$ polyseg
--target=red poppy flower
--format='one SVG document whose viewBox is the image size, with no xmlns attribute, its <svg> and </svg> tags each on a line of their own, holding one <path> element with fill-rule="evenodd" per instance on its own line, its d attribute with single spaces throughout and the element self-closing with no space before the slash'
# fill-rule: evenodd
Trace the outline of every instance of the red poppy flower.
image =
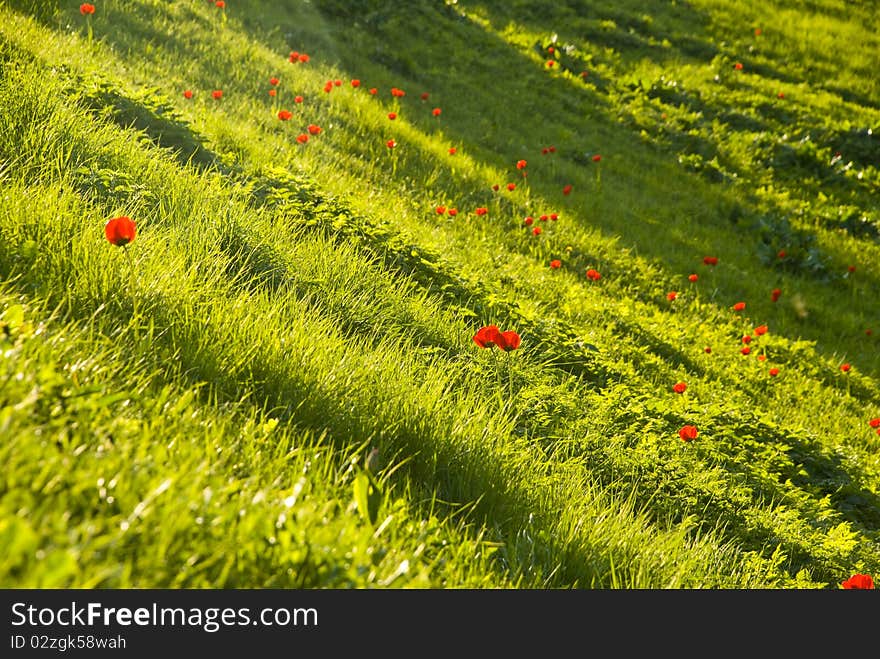
<svg viewBox="0 0 880 659">
<path fill-rule="evenodd" d="M 456 216 L 458 212 L 456 208 L 451 208 L 448 210 L 448 214 L 451 216 Z"/>
<path fill-rule="evenodd" d="M 681 440 L 686 442 L 691 441 L 697 438 L 699 433 L 696 427 L 692 425 L 684 425 L 679 431 L 679 436 Z"/>
<path fill-rule="evenodd" d="M 80 13 L 83 15 L 90 15 L 94 14 L 95 10 L 95 6 L 91 4 L 87 3 L 80 4 Z"/>
<path fill-rule="evenodd" d="M 394 139 L 390 139 L 386 142 L 386 146 L 390 149 L 394 149 L 397 145 L 396 141 Z"/>
<path fill-rule="evenodd" d="M 405 96 L 405 92 L 402 90 L 398 88 L 394 87 L 392 87 L 390 91 L 391 95 L 394 97 L 401 97 Z"/>
<path fill-rule="evenodd" d="M 309 126 L 308 124 L 308 132 L 312 135 L 317 135 L 323 130 L 319 126 L 314 124 L 310 124 Z"/>
<path fill-rule="evenodd" d="M 782 99 L 786 98 L 783 92 L 779 92 L 777 95 L 777 98 Z"/>
<path fill-rule="evenodd" d="M 301 144 L 305 144 L 309 140 L 309 136 L 306 134 L 301 134 L 297 136 L 296 140 Z"/>
<path fill-rule="evenodd" d="M 712 350 L 710 346 L 706 346 L 705 348 L 704 346 L 704 351 L 706 354 L 710 354 L 712 351 Z"/>
<path fill-rule="evenodd" d="M 560 268 L 562 264 L 560 259 L 555 259 L 550 261 L 550 268 L 552 269 L 556 269 Z"/>
<path fill-rule="evenodd" d="M 779 369 L 775 367 L 771 368 L 768 370 L 770 376 L 775 377 L 779 374 Z"/>
<path fill-rule="evenodd" d="M 847 589 L 875 589 L 875 585 L 871 576 L 867 574 L 861 574 L 857 573 L 841 583 L 842 588 Z"/>
<path fill-rule="evenodd" d="M 869 422 L 870 427 L 875 428 L 880 428 L 880 417 L 876 418 L 872 418 Z"/>
<path fill-rule="evenodd" d="M 515 190 L 516 186 L 514 183 L 508 183 L 507 186 L 508 191 L 512 191 Z"/>
<path fill-rule="evenodd" d="M 350 83 L 353 88 L 357 88 L 360 87 L 361 83 L 359 79 L 352 79 Z"/>
<path fill-rule="evenodd" d="M 498 346 L 503 350 L 507 352 L 518 349 L 521 343 L 521 337 L 515 331 L 503 331 L 501 335 L 503 342 Z"/>
<path fill-rule="evenodd" d="M 549 217 L 551 221 L 556 221 L 558 218 L 558 214 L 556 213 L 551 213 Z"/>
<path fill-rule="evenodd" d="M 216 100 L 218 100 L 222 98 L 223 94 L 222 90 L 216 90 L 212 92 L 212 97 Z"/>
<path fill-rule="evenodd" d="M 549 149 L 547 147 L 543 147 L 545 148 L 542 148 L 542 155 L 546 155 L 549 153 Z"/>
<path fill-rule="evenodd" d="M 222 9 L 226 8 L 225 7 L 225 0 L 216 0 L 215 5 L 215 7 Z"/>
<path fill-rule="evenodd" d="M 742 343 L 747 344 L 749 344 L 751 342 L 752 338 L 750 335 L 744 335 L 741 340 L 742 340 Z"/>
<path fill-rule="evenodd" d="M 768 331 L 768 326 L 766 325 L 760 325 L 754 329 L 754 333 L 759 336 L 761 336 L 767 333 Z"/>
<path fill-rule="evenodd" d="M 547 148 L 549 149 L 550 153 L 555 153 L 556 151 L 556 147 L 551 145 L 551 146 Z"/>
<path fill-rule="evenodd" d="M 586 277 L 592 281 L 597 281 L 601 279 L 601 274 L 596 270 L 591 268 L 586 271 Z"/>
<path fill-rule="evenodd" d="M 540 227 L 535 227 L 532 232 L 534 234 L 533 235 L 537 236 L 541 234 L 542 230 Z"/>
<path fill-rule="evenodd" d="M 774 302 L 778 301 L 778 300 L 781 295 L 781 289 L 777 288 L 776 288 L 772 290 L 771 295 L 771 301 Z"/>
<path fill-rule="evenodd" d="M 440 215 L 444 214 L 446 211 L 446 207 L 441 205 L 436 207 L 436 213 Z"/>
<path fill-rule="evenodd" d="M 760 36 L 762 33 L 762 32 L 761 28 L 755 28 L 754 33 L 756 36 Z"/>
<path fill-rule="evenodd" d="M 391 120 L 395 120 L 397 116 L 397 114 L 393 112 L 389 112 L 391 113 L 388 113 L 388 119 Z"/>
<path fill-rule="evenodd" d="M 546 63 L 547 68 L 552 68 L 555 64 L 556 63 L 552 60 L 548 60 Z"/>
<path fill-rule="evenodd" d="M 298 104 L 302 103 L 304 99 L 303 98 L 301 95 L 297 95 L 294 99 L 294 102 Z"/>
<path fill-rule="evenodd" d="M 552 53 L 551 54 L 555 52 L 555 48 L 553 46 L 549 46 L 547 49 L 548 53 Z"/>
<path fill-rule="evenodd" d="M 304 53 L 300 53 L 298 57 L 298 61 L 302 63 L 307 63 L 310 59 L 309 55 L 308 55 Z"/>
<path fill-rule="evenodd" d="M 268 91 L 269 96 L 274 97 L 275 97 L 277 93 L 275 89 L 274 88 L 269 90 Z"/>
<path fill-rule="evenodd" d="M 743 68 L 743 67 L 742 63 L 738 62 L 736 64 L 735 62 L 734 68 L 737 70 L 742 70 Z"/>
<path fill-rule="evenodd" d="M 437 107 L 432 110 L 432 115 L 436 117 L 440 115 L 442 111 L 441 108 Z"/>
<path fill-rule="evenodd" d="M 475 209 L 475 214 L 479 216 L 483 216 L 483 215 L 487 214 L 488 210 L 486 207 L 479 207 Z"/>
<path fill-rule="evenodd" d="M 747 345 L 740 350 L 741 354 L 746 355 L 750 354 L 751 350 L 751 348 Z"/>
<path fill-rule="evenodd" d="M 292 62 L 297 62 L 299 59 L 299 53 L 295 51 L 291 51 L 289 55 L 289 61 Z"/>
<path fill-rule="evenodd" d="M 696 282 L 698 279 L 698 275 L 696 274 L 690 274 L 688 277 L 689 281 L 692 282 Z"/>
<path fill-rule="evenodd" d="M 843 363 L 845 364 L 841 364 L 839 368 L 843 372 L 849 372 L 851 369 L 851 365 L 848 363 Z"/>
<path fill-rule="evenodd" d="M 276 86 L 278 85 L 280 81 L 278 78 L 274 77 L 272 77 L 269 82 L 272 86 Z"/>
<path fill-rule="evenodd" d="M 680 394 L 684 392 L 687 388 L 687 384 L 684 382 L 678 382 L 674 384 L 672 388 L 674 392 Z"/>
<path fill-rule="evenodd" d="M 539 219 L 546 222 L 549 218 L 550 217 L 546 214 L 543 214 L 539 216 Z"/>
<path fill-rule="evenodd" d="M 571 193 L 572 189 L 572 185 L 568 184 L 564 186 L 562 191 L 564 195 L 568 195 Z"/>
<path fill-rule="evenodd" d="M 758 361 L 764 362 L 765 360 L 766 362 L 766 355 L 762 354 L 759 354 L 757 357 Z"/>
<path fill-rule="evenodd" d="M 525 169 L 527 166 L 527 161 L 522 159 L 518 160 L 516 164 L 516 168 L 520 170 Z"/>
<path fill-rule="evenodd" d="M 136 236 L 136 223 L 126 216 L 120 216 L 111 219 L 106 222 L 104 227 L 106 239 L 115 246 L 124 246 L 133 241 Z"/>
<path fill-rule="evenodd" d="M 741 311 L 745 309 L 747 303 L 743 302 L 738 302 L 732 306 L 733 310 L 737 311 Z"/>
<path fill-rule="evenodd" d="M 531 216 L 528 216 L 524 218 L 524 223 L 527 227 L 532 225 L 534 220 Z"/>
<path fill-rule="evenodd" d="M 421 100 L 424 101 L 428 100 L 429 96 L 430 95 L 426 92 L 423 92 L 420 96 Z"/>
<path fill-rule="evenodd" d="M 455 147 L 450 147 L 449 149 L 449 153 L 450 155 L 454 155 L 457 151 L 457 148 Z"/>
<path fill-rule="evenodd" d="M 718 257 L 708 256 L 703 257 L 703 262 L 705 265 L 716 266 L 718 262 Z"/>
<path fill-rule="evenodd" d="M 872 336 L 873 332 L 872 333 L 872 329 L 869 328 L 865 330 L 865 334 L 868 336 Z"/>
<path fill-rule="evenodd" d="M 292 116 L 291 112 L 287 110 L 281 110 L 278 112 L 278 116 L 279 120 L 285 121 L 289 120 Z"/>
<path fill-rule="evenodd" d="M 480 348 L 490 348 L 498 344 L 503 340 L 499 328 L 495 325 L 488 325 L 480 328 L 472 338 L 472 339 Z"/>
<path fill-rule="evenodd" d="M 855 272 L 856 268 L 857 267 L 853 265 L 849 265 L 848 268 L 847 267 L 849 273 Z"/>
<path fill-rule="evenodd" d="M 677 299 L 677 295 L 678 295 L 676 291 L 670 291 L 666 296 L 669 301 L 673 301 Z"/>
<path fill-rule="evenodd" d="M 786 257 L 787 253 L 785 250 L 780 250 L 777 255 L 777 256 L 779 259 L 783 259 Z"/>
<path fill-rule="evenodd" d="M 342 85 L 342 81 L 338 79 L 337 79 L 333 81 L 334 86 L 339 87 L 343 86 Z"/>
<path fill-rule="evenodd" d="M 378 93 L 378 89 L 376 88 L 371 88 L 370 87 L 369 92 L 371 95 L 375 95 Z"/>
<path fill-rule="evenodd" d="M 601 155 L 597 154 L 596 154 L 592 156 L 592 160 L 593 162 L 597 162 L 601 161 Z"/>
<path fill-rule="evenodd" d="M 193 96 L 193 92 L 190 90 L 186 90 L 183 92 L 183 96 L 187 99 L 191 99 Z"/>
<path fill-rule="evenodd" d="M 588 71 L 584 70 L 579 75 L 580 77 L 586 79 L 584 78 L 588 77 L 589 73 Z"/>
<path fill-rule="evenodd" d="M 497 184 L 495 184 L 491 186 L 493 191 L 498 191 L 500 188 L 501 187 Z"/>
</svg>

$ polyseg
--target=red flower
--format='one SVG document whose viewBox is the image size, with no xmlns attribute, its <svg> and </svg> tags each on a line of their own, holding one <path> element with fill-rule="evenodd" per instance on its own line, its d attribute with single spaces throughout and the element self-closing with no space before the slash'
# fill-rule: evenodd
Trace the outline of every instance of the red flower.
<svg viewBox="0 0 880 659">
<path fill-rule="evenodd" d="M 861 574 L 857 573 L 841 583 L 842 588 L 847 589 L 875 589 L 875 585 L 871 576 L 867 574 Z"/>
<path fill-rule="evenodd" d="M 298 104 L 302 103 L 304 99 L 303 98 L 301 95 L 297 95 L 294 99 L 294 102 Z"/>
<path fill-rule="evenodd" d="M 839 367 L 842 372 L 849 372 L 852 366 L 848 363 L 844 363 Z"/>
<path fill-rule="evenodd" d="M 475 209 L 475 214 L 479 216 L 483 216 L 483 215 L 487 214 L 488 210 L 486 207 L 479 207 Z"/>
<path fill-rule="evenodd" d="M 401 97 L 405 96 L 405 92 L 402 90 L 398 88 L 394 87 L 392 87 L 390 91 L 391 95 L 394 97 Z"/>
<path fill-rule="evenodd" d="M 222 98 L 223 94 L 222 90 L 216 90 L 212 92 L 212 97 L 216 100 L 218 100 Z"/>
<path fill-rule="evenodd" d="M 690 274 L 688 277 L 689 281 L 692 282 L 696 282 L 698 279 L 698 275 L 696 274 Z"/>
<path fill-rule="evenodd" d="M 494 191 L 498 191 L 500 188 L 501 187 L 497 184 L 495 184 L 492 186 L 492 190 Z"/>
<path fill-rule="evenodd" d="M 520 170 L 527 168 L 527 161 L 522 159 L 516 162 L 516 168 Z"/>
<path fill-rule="evenodd" d="M 678 383 L 674 384 L 672 388 L 674 392 L 680 394 L 684 392 L 687 388 L 687 384 L 684 382 L 676 382 Z"/>
<path fill-rule="evenodd" d="M 556 269 L 560 268 L 562 264 L 560 259 L 555 259 L 550 261 L 550 268 L 552 269 Z"/>
<path fill-rule="evenodd" d="M 457 151 L 457 148 L 455 147 L 450 147 L 449 149 L 449 153 L 450 155 L 454 155 Z"/>
<path fill-rule="evenodd" d="M 757 357 L 758 361 L 762 361 L 760 362 L 766 361 L 766 355 L 762 354 L 759 354 Z"/>
<path fill-rule="evenodd" d="M 309 126 L 308 124 L 308 132 L 312 135 L 317 135 L 323 130 L 319 126 L 314 124 L 310 124 Z"/>
<path fill-rule="evenodd" d="M 508 191 L 512 191 L 515 190 L 516 186 L 514 183 L 508 183 L 507 186 Z"/>
<path fill-rule="evenodd" d="M 436 213 L 440 215 L 444 214 L 446 211 L 446 207 L 441 205 L 436 207 Z"/>
<path fill-rule="evenodd" d="M 784 93 L 783 92 L 779 92 L 777 95 L 778 98 L 780 99 L 784 99 L 785 97 Z"/>
<path fill-rule="evenodd" d="M 547 68 L 552 68 L 555 64 L 556 63 L 552 60 L 548 60 L 546 63 Z"/>
<path fill-rule="evenodd" d="M 448 214 L 451 216 L 456 216 L 458 212 L 456 208 L 451 208 L 448 210 Z"/>
<path fill-rule="evenodd" d="M 429 96 L 430 95 L 426 92 L 423 92 L 420 96 L 421 100 L 424 101 L 428 100 Z"/>
<path fill-rule="evenodd" d="M 291 112 L 287 110 L 282 110 L 278 112 L 278 116 L 279 120 L 285 121 L 289 120 L 292 116 Z"/>
<path fill-rule="evenodd" d="M 190 90 L 186 90 L 183 92 L 183 96 L 187 99 L 191 99 L 193 96 L 193 92 Z"/>
<path fill-rule="evenodd" d="M 527 227 L 532 225 L 534 220 L 531 216 L 528 216 L 524 218 L 524 223 Z"/>
<path fill-rule="evenodd" d="M 732 306 L 733 310 L 737 311 L 741 311 L 745 309 L 747 303 L 743 302 L 738 302 Z"/>
<path fill-rule="evenodd" d="M 273 88 L 269 90 L 268 91 L 269 96 L 274 97 L 275 97 L 277 93 L 275 89 Z"/>
<path fill-rule="evenodd" d="M 744 335 L 742 338 L 742 343 L 747 344 L 749 344 L 751 342 L 752 338 L 750 335 Z"/>
<path fill-rule="evenodd" d="M 712 350 L 710 346 L 706 346 L 705 348 L 704 346 L 704 351 L 706 354 L 710 354 L 712 351 Z"/>
<path fill-rule="evenodd" d="M 857 267 L 853 265 L 849 265 L 848 268 L 847 267 L 849 273 L 855 272 L 856 268 Z"/>
<path fill-rule="evenodd" d="M 548 149 L 550 153 L 555 153 L 556 151 L 556 147 L 551 145 Z"/>
<path fill-rule="evenodd" d="M 388 115 L 388 119 L 391 120 L 395 120 L 397 116 L 397 114 L 393 112 L 390 112 Z"/>
<path fill-rule="evenodd" d="M 766 334 L 768 331 L 768 326 L 766 325 L 760 325 L 754 329 L 754 333 L 759 336 Z"/>
<path fill-rule="evenodd" d="M 865 330 L 865 334 L 868 336 L 872 336 L 873 332 L 872 333 L 872 329 L 868 328 Z"/>
<path fill-rule="evenodd" d="M 352 87 L 356 88 L 360 87 L 361 83 L 359 79 L 352 79 L 350 83 Z"/>
<path fill-rule="evenodd" d="M 786 257 L 787 253 L 785 250 L 780 250 L 777 255 L 779 259 L 783 259 Z"/>
<path fill-rule="evenodd" d="M 549 153 L 549 149 L 547 147 L 543 147 L 545 148 L 542 148 L 542 155 L 546 155 Z"/>
<path fill-rule="evenodd" d="M 397 145 L 396 141 L 393 139 L 389 139 L 386 143 L 387 148 L 392 149 L 394 149 Z"/>
<path fill-rule="evenodd" d="M 293 62 L 297 62 L 299 57 L 299 53 L 295 51 L 291 51 L 289 55 L 289 61 L 293 63 Z"/>
<path fill-rule="evenodd" d="M 309 140 L 309 136 L 306 134 L 301 134 L 297 136 L 296 140 L 301 144 L 305 144 Z"/>
<path fill-rule="evenodd" d="M 669 301 L 673 301 L 677 299 L 677 295 L 678 295 L 676 291 L 670 291 L 666 296 Z"/>
<path fill-rule="evenodd" d="M 597 162 L 601 161 L 601 155 L 597 154 L 596 154 L 592 156 L 592 160 L 593 162 Z"/>
<path fill-rule="evenodd" d="M 736 64 L 735 62 L 734 68 L 737 70 L 741 70 L 743 69 L 743 65 L 739 62 L 737 62 Z"/>
<path fill-rule="evenodd" d="M 601 274 L 596 270 L 591 268 L 586 271 L 586 277 L 592 281 L 597 281 L 601 279 Z"/>
<path fill-rule="evenodd" d="M 551 213 L 549 217 L 551 221 L 556 221 L 558 218 L 558 214 L 556 213 Z"/>
<path fill-rule="evenodd" d="M 369 92 L 371 95 L 375 95 L 378 93 L 378 89 L 376 88 L 371 88 L 370 87 Z"/>
<path fill-rule="evenodd" d="M 216 0 L 215 5 L 215 7 L 222 9 L 226 8 L 225 7 L 225 0 Z"/>
<path fill-rule="evenodd" d="M 300 53 L 298 57 L 298 61 L 302 63 L 307 63 L 310 59 L 309 55 L 308 55 L 304 53 Z"/>
<path fill-rule="evenodd" d="M 775 377 L 779 374 L 779 369 L 775 367 L 769 369 L 769 375 Z"/>
<path fill-rule="evenodd" d="M 755 28 L 754 33 L 756 36 L 760 36 L 762 33 L 762 32 L 761 28 Z"/>
<path fill-rule="evenodd" d="M 776 288 L 772 290 L 771 295 L 771 301 L 774 302 L 778 301 L 778 300 L 781 295 L 781 289 L 777 288 Z"/>
<path fill-rule="evenodd" d="M 272 77 L 269 82 L 272 86 L 276 86 L 278 85 L 280 81 L 278 78 L 274 77 Z"/>
<path fill-rule="evenodd" d="M 489 325 L 481 328 L 473 337 L 473 341 L 481 348 L 489 348 L 496 346 L 507 352 L 520 348 L 521 338 L 516 332 L 510 331 L 501 332 L 496 325 Z"/>
<path fill-rule="evenodd" d="M 696 427 L 692 425 L 684 425 L 679 431 L 679 436 L 681 440 L 686 442 L 691 441 L 697 438 L 699 433 Z"/>
<path fill-rule="evenodd" d="M 546 221 L 545 222 L 549 219 L 549 216 L 545 214 L 543 214 L 538 218 L 542 221 Z"/>
<path fill-rule="evenodd" d="M 568 184 L 564 186 L 562 191 L 565 196 L 566 194 L 566 196 L 570 194 L 572 190 L 572 185 Z"/>
<path fill-rule="evenodd" d="M 717 265 L 718 261 L 718 257 L 708 256 L 703 257 L 703 262 L 705 265 L 709 265 L 713 266 Z"/>
<path fill-rule="evenodd" d="M 870 427 L 875 428 L 880 428 L 880 417 L 876 418 L 872 418 L 869 422 Z"/>
<path fill-rule="evenodd" d="M 91 4 L 87 3 L 80 4 L 80 13 L 83 15 L 90 15 L 94 14 L 95 10 L 95 6 Z"/>
<path fill-rule="evenodd" d="M 740 350 L 741 354 L 746 355 L 750 354 L 751 348 L 747 345 Z"/>
<path fill-rule="evenodd" d="M 432 115 L 436 117 L 440 115 L 442 111 L 441 108 L 437 107 L 432 110 Z"/>
<path fill-rule="evenodd" d="M 342 81 L 338 79 L 337 79 L 333 81 L 334 86 L 339 87 L 341 87 L 342 83 Z"/>
<path fill-rule="evenodd" d="M 535 227 L 532 232 L 534 234 L 533 235 L 537 236 L 541 234 L 542 230 L 540 227 Z"/>
<path fill-rule="evenodd" d="M 107 221 L 104 228 L 106 237 L 109 242 L 116 246 L 124 246 L 133 241 L 136 236 L 136 223 L 126 216 L 118 216 Z"/>
</svg>

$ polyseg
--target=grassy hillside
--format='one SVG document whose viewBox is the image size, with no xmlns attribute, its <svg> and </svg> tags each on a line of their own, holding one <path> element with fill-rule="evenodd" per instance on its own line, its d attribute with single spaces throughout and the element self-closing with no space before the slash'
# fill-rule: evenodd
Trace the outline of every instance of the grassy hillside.
<svg viewBox="0 0 880 659">
<path fill-rule="evenodd" d="M 876 77 L 879 13 L 873 3 L 692 0 L 688 3 L 495 1 L 311 2 L 100 0 L 89 17 L 69 1 L 0 0 L 0 315 L 3 364 L 0 368 L 0 576 L 7 587 L 838 588 L 851 574 L 880 574 L 880 215 L 880 80 Z M 472 338 L 486 324 L 521 336 L 518 349 L 480 348 Z M 121 247 L 105 238 L 105 222 L 121 215 L 136 222 L 135 239 Z"/>
</svg>

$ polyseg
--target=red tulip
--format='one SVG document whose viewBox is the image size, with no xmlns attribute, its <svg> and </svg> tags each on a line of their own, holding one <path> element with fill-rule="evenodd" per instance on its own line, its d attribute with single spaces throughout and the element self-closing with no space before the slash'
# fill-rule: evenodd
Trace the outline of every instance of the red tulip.
<svg viewBox="0 0 880 659">
<path fill-rule="evenodd" d="M 677 299 L 678 292 L 674 291 L 670 291 L 666 296 L 669 301 L 673 301 Z"/>
<path fill-rule="evenodd" d="M 222 98 L 223 94 L 222 90 L 216 90 L 212 92 L 212 97 L 216 100 L 218 100 Z"/>
<path fill-rule="evenodd" d="M 747 303 L 743 302 L 738 302 L 732 306 L 733 310 L 737 311 L 741 311 L 745 309 Z"/>
<path fill-rule="evenodd" d="M 772 290 L 771 295 L 771 301 L 774 302 L 778 301 L 778 300 L 781 295 L 781 289 L 777 288 L 776 288 Z"/>
<path fill-rule="evenodd" d="M 306 134 L 301 134 L 297 136 L 296 140 L 301 144 L 305 144 L 309 140 L 309 136 Z"/>
<path fill-rule="evenodd" d="M 841 583 L 842 588 L 847 589 L 875 589 L 875 585 L 871 576 L 867 574 L 861 574 L 857 573 Z"/>
<path fill-rule="evenodd" d="M 120 216 L 111 219 L 106 222 L 104 227 L 106 239 L 115 246 L 124 246 L 133 241 L 136 236 L 136 223 L 126 216 Z"/>
<path fill-rule="evenodd" d="M 684 382 L 676 382 L 678 383 L 674 384 L 672 388 L 675 393 L 679 393 L 680 394 L 684 392 L 687 388 L 687 384 Z"/>
<path fill-rule="evenodd" d="M 775 377 L 779 374 L 779 369 L 775 367 L 769 369 L 769 375 Z"/>
<path fill-rule="evenodd" d="M 851 369 L 851 365 L 848 363 L 844 363 L 839 367 L 842 372 L 849 372 Z"/>
<path fill-rule="evenodd" d="M 287 110 L 282 110 L 278 112 L 278 116 L 279 120 L 285 121 L 289 120 L 292 116 L 291 112 Z"/>
<path fill-rule="evenodd" d="M 718 261 L 718 257 L 708 256 L 703 257 L 703 262 L 705 265 L 709 265 L 713 266 L 717 265 Z"/>
<path fill-rule="evenodd" d="M 696 274 L 690 274 L 688 277 L 689 281 L 692 282 L 692 283 L 697 281 L 698 279 L 698 275 Z"/>
<path fill-rule="evenodd" d="M 436 117 L 440 115 L 442 111 L 441 108 L 437 107 L 432 110 L 432 115 Z"/>
<path fill-rule="evenodd" d="M 274 77 L 273 77 L 271 78 L 270 79 L 270 83 L 272 86 L 276 86 L 278 85 L 280 81 L 278 78 Z"/>
<path fill-rule="evenodd" d="M 191 99 L 193 96 L 193 92 L 190 90 L 186 90 L 183 92 L 183 96 L 187 99 Z"/>
<path fill-rule="evenodd" d="M 565 196 L 566 194 L 566 196 L 570 194 L 572 190 L 572 185 L 568 184 L 564 186 L 562 191 Z"/>
<path fill-rule="evenodd" d="M 83 15 L 91 15 L 95 13 L 95 6 L 91 4 L 87 3 L 80 4 L 80 13 Z"/>
<path fill-rule="evenodd" d="M 679 436 L 681 440 L 686 442 L 691 441 L 697 438 L 699 433 L 696 427 L 692 425 L 684 425 L 679 431 Z"/>
<path fill-rule="evenodd" d="M 398 115 L 394 112 L 390 112 L 389 114 L 388 112 L 388 119 L 391 120 L 395 120 L 397 116 Z"/>
<path fill-rule="evenodd" d="M 597 281 L 601 279 L 601 274 L 596 270 L 591 268 L 586 271 L 586 277 L 592 281 Z"/>
<path fill-rule="evenodd" d="M 552 269 L 556 269 L 560 268 L 562 264 L 560 259 L 555 259 L 550 261 L 550 268 Z"/>
<path fill-rule="evenodd" d="M 322 130 L 320 126 L 313 124 L 309 124 L 307 130 L 308 128 L 308 132 L 312 135 L 318 135 Z"/>
</svg>

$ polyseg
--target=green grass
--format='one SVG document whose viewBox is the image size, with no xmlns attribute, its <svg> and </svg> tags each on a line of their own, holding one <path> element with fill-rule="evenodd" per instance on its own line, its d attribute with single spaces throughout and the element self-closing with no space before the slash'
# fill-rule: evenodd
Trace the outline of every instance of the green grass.
<svg viewBox="0 0 880 659">
<path fill-rule="evenodd" d="M 77 4 L 0 0 L 0 323 L 1 547 L 3 584 L 10 587 L 836 588 L 853 573 L 880 574 L 880 438 L 867 422 L 880 415 L 878 164 L 880 93 L 873 71 L 877 12 L 866 3 L 747 3 L 747 11 L 720 0 L 658 5 L 650 14 L 635 2 L 278 3 L 228 2 L 225 16 L 209 2 L 104 1 L 96 4 L 91 42 Z M 470 338 L 489 323 L 522 335 L 517 351 L 480 350 Z M 138 237 L 123 249 L 105 241 L 103 222 L 122 213 L 137 221 Z M 764 323 L 770 328 L 743 354 L 741 337 Z M 685 423 L 699 427 L 698 439 L 683 443 L 677 432 Z M 303 145 L 294 140 L 311 123 L 323 128 Z M 293 50 L 310 54 L 309 63 L 289 63 Z M 267 94 L 272 75 L 281 79 L 275 99 Z"/>
</svg>

